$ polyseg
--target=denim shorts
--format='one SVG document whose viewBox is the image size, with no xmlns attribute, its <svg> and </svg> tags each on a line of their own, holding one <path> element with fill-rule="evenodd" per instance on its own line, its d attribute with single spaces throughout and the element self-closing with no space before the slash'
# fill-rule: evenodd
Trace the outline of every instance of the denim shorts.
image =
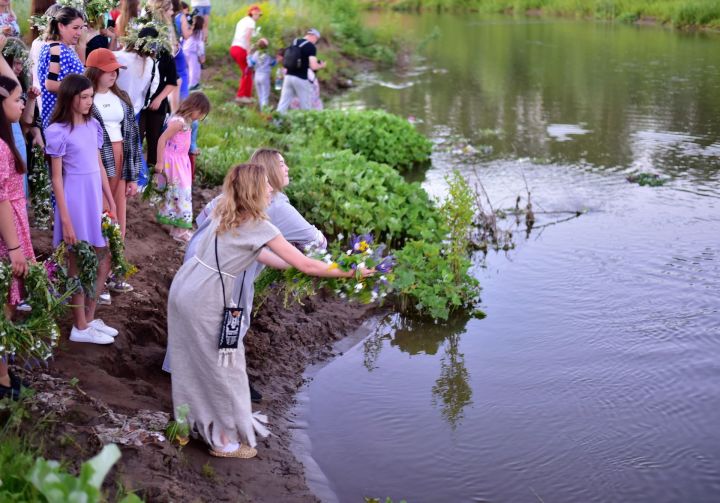
<svg viewBox="0 0 720 503">
<path fill-rule="evenodd" d="M 207 5 L 209 6 L 198 6 L 193 8 L 197 10 L 197 13 L 203 16 L 209 16 L 211 11 L 211 6 Z"/>
</svg>

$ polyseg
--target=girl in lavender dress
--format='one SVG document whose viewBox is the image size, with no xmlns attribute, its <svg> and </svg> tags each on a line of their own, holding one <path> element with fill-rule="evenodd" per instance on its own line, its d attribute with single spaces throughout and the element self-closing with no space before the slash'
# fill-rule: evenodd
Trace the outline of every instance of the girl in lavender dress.
<svg viewBox="0 0 720 503">
<path fill-rule="evenodd" d="M 99 154 L 103 144 L 102 128 L 97 120 L 92 117 L 90 111 L 93 104 L 93 83 L 85 76 L 72 74 L 66 77 L 60 85 L 57 97 L 57 105 L 46 131 L 46 152 L 52 159 L 52 183 L 57 205 L 55 216 L 53 245 L 58 246 L 63 240 L 69 248 L 83 240 L 95 247 L 99 262 L 95 289 L 97 294 L 99 290 L 98 285 L 104 285 L 110 269 L 110 259 L 101 226 L 104 198 L 111 214 L 116 214 L 116 209 L 106 172 Z M 70 341 L 103 344 L 112 343 L 118 332 L 95 317 L 96 298 L 81 292 L 73 295 L 71 301 L 74 324 L 70 336 Z M 79 271 L 76 257 L 70 248 L 68 258 L 69 275 L 77 276 Z"/>
<path fill-rule="evenodd" d="M 168 120 L 167 128 L 158 141 L 156 173 L 163 178 L 166 185 L 163 201 L 159 205 L 156 217 L 158 222 L 169 227 L 169 233 L 175 239 L 182 242 L 188 242 L 192 236 L 192 172 L 190 163 L 189 152 L 191 140 L 191 123 L 204 118 L 210 112 L 210 103 L 207 97 L 201 92 L 193 92 L 186 100 L 182 102 L 176 114 Z"/>
</svg>

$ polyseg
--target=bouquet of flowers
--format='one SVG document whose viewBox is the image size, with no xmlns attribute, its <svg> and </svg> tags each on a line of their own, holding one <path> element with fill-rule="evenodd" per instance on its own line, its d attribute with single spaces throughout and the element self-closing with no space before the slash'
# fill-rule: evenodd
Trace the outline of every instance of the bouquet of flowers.
<svg viewBox="0 0 720 503">
<path fill-rule="evenodd" d="M 164 182 L 165 179 L 163 174 L 159 173 L 154 173 L 149 176 L 148 181 L 142 191 L 142 195 L 141 197 L 143 201 L 148 202 L 153 206 L 161 203 L 167 190 L 167 186 Z"/>
<path fill-rule="evenodd" d="M 35 145 L 32 150 L 32 172 L 28 178 L 30 189 L 31 203 L 33 210 L 35 226 L 41 230 L 46 230 L 50 228 L 50 223 L 53 216 L 53 211 L 51 199 L 51 185 L 49 173 L 43 150 L 39 145 Z"/>
<path fill-rule="evenodd" d="M 107 239 L 111 254 L 111 266 L 113 274 L 117 277 L 126 279 L 137 272 L 137 268 L 126 260 L 124 253 L 124 244 L 120 225 L 114 220 L 112 215 L 107 211 L 102 214 L 102 230 L 103 236 Z"/>
<path fill-rule="evenodd" d="M 337 243 L 328 251 L 310 247 L 305 249 L 305 254 L 312 258 L 326 262 L 330 270 L 338 268 L 344 272 L 354 271 L 352 278 L 317 278 L 308 276 L 294 268 L 275 272 L 269 271 L 264 283 L 271 282 L 279 286 L 284 295 L 285 306 L 292 300 L 302 304 L 303 298 L 314 295 L 319 289 L 326 289 L 335 293 L 341 298 L 357 301 L 365 304 L 383 300 L 393 289 L 392 284 L 394 277 L 392 270 L 396 262 L 392 255 L 385 255 L 385 244 L 373 248 L 373 235 L 365 235 L 353 235 L 346 246 Z M 363 278 L 361 272 L 362 268 L 375 269 L 377 274 Z M 337 236 L 342 241 L 343 235 Z"/>
</svg>

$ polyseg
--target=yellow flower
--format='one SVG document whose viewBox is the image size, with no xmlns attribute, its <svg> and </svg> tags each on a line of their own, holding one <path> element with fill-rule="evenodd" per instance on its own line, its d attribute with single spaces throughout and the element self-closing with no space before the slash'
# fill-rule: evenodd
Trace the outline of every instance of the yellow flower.
<svg viewBox="0 0 720 503">
<path fill-rule="evenodd" d="M 328 270 L 333 270 L 338 268 L 339 267 L 337 263 L 336 262 L 332 262 L 328 267 Z"/>
<path fill-rule="evenodd" d="M 361 241 L 359 244 L 359 251 L 363 252 L 363 251 L 367 250 L 368 246 L 368 243 L 365 241 Z"/>
</svg>

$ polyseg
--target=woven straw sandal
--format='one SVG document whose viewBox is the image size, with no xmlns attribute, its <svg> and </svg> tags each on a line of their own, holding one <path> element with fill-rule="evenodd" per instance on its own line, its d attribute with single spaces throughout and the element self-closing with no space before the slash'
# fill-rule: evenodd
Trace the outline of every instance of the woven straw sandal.
<svg viewBox="0 0 720 503">
<path fill-rule="evenodd" d="M 227 452 L 217 451 L 213 449 L 209 449 L 209 453 L 211 456 L 225 458 L 232 458 L 249 459 L 255 457 L 257 454 L 257 450 L 247 445 L 241 444 L 237 450 L 231 452 Z"/>
</svg>

